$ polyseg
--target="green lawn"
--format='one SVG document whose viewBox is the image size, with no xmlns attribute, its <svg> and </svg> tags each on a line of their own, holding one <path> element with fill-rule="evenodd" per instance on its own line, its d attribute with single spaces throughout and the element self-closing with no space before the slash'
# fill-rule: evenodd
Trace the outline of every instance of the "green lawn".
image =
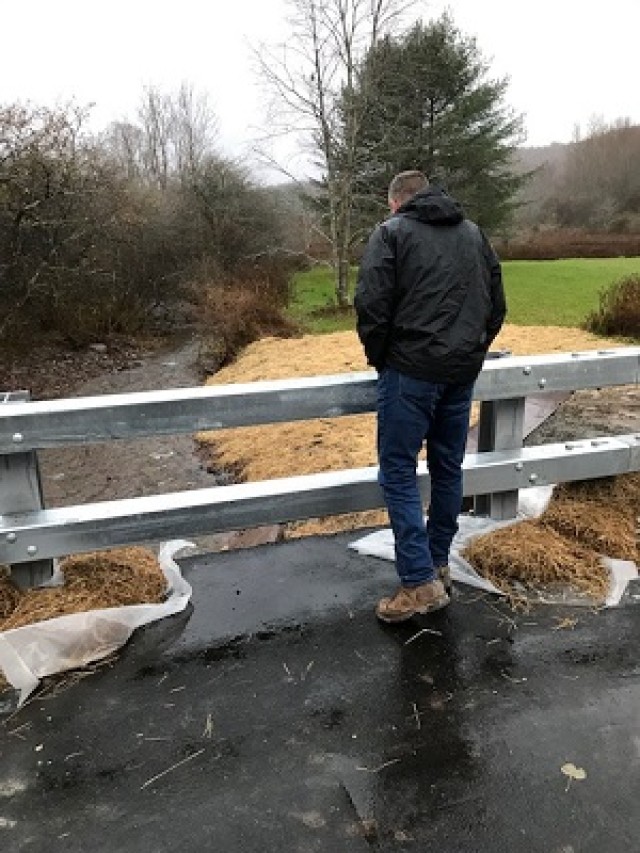
<svg viewBox="0 0 640 853">
<path fill-rule="evenodd" d="M 307 331 L 318 334 L 354 328 L 354 310 L 338 312 L 335 308 L 335 285 L 332 271 L 328 266 L 322 265 L 314 268 L 309 271 L 296 274 L 293 285 L 293 298 L 288 309 L 289 315 Z M 357 269 L 353 267 L 351 271 L 352 289 L 355 284 Z"/>
<path fill-rule="evenodd" d="M 633 274 L 640 275 L 640 258 L 614 258 L 610 259 L 579 259 L 544 261 L 503 261 L 503 271 L 508 304 L 507 322 L 518 325 L 542 325 L 580 326 L 587 314 L 598 306 L 600 291 L 614 281 Z M 311 333 L 322 333 L 354 328 L 353 310 L 338 312 L 334 309 L 334 287 L 331 270 L 323 266 L 297 275 L 294 284 L 294 297 L 289 308 L 290 316 Z M 353 269 L 354 282 L 357 272 Z"/>
<path fill-rule="evenodd" d="M 503 263 L 503 271 L 508 303 L 508 322 L 518 325 L 545 325 L 580 326 L 587 315 L 599 305 L 599 292 L 615 281 L 633 274 L 640 274 L 640 258 L 614 258 L 610 259 L 574 259 L 547 261 L 511 261 Z"/>
</svg>

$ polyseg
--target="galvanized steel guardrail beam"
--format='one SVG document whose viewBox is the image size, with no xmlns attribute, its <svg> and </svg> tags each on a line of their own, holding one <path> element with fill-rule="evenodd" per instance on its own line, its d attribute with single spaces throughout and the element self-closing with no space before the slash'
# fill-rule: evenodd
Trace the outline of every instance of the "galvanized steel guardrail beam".
<svg viewBox="0 0 640 853">
<path fill-rule="evenodd" d="M 365 468 L 181 492 L 169 494 L 4 515 L 0 517 L 0 563 L 19 564 L 42 558 L 161 539 L 195 535 L 377 508 L 383 506 L 382 494 L 377 482 L 377 468 Z M 505 491 L 611 475 L 640 470 L 640 435 L 626 435 L 467 455 L 464 465 L 464 493 L 468 495 Z M 426 497 L 429 490 L 429 478 L 425 463 L 419 469 L 420 486 Z"/>
<path fill-rule="evenodd" d="M 374 411 L 376 374 L 368 371 L 349 374 L 124 394 L 0 405 L 0 455 L 28 450 L 180 433 L 357 414 Z M 640 382 L 640 347 L 623 347 L 613 349 L 554 355 L 512 356 L 486 361 L 476 384 L 475 399 L 480 401 L 522 398 L 532 394 L 631 384 Z"/>
</svg>

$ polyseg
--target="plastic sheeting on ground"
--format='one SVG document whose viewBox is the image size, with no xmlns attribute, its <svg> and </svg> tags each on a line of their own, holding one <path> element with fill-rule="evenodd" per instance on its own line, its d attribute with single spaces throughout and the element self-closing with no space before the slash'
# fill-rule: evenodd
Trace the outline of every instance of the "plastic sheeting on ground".
<svg viewBox="0 0 640 853">
<path fill-rule="evenodd" d="M 22 705 L 43 677 L 78 668 L 107 657 L 127 642 L 136 628 L 183 611 L 190 600 L 192 592 L 191 586 L 183 577 L 174 557 L 180 551 L 194 544 L 185 540 L 173 540 L 160 546 L 158 557 L 159 564 L 167 580 L 167 598 L 159 604 L 140 604 L 87 611 L 62 616 L 25 626 L 0 632 L 0 669 L 9 683 L 19 692 L 18 708 Z"/>
<path fill-rule="evenodd" d="M 451 577 L 453 581 L 465 584 L 491 593 L 504 594 L 493 584 L 478 574 L 474 568 L 461 554 L 471 539 L 488 533 L 498 528 L 515 524 L 525 519 L 538 517 L 548 505 L 554 486 L 544 486 L 521 491 L 518 503 L 517 518 L 506 521 L 496 521 L 485 516 L 463 515 L 459 516 L 459 530 L 453 542 L 450 558 Z M 638 567 L 634 562 L 611 558 L 603 554 L 602 560 L 610 572 L 610 584 L 605 606 L 609 607 L 618 606 L 629 581 L 638 577 Z M 393 531 L 387 528 L 366 535 L 348 546 L 361 554 L 395 561 Z M 555 597 L 547 597 L 543 600 L 547 603 L 578 605 L 586 605 L 584 597 L 572 597 L 569 590 Z"/>
</svg>

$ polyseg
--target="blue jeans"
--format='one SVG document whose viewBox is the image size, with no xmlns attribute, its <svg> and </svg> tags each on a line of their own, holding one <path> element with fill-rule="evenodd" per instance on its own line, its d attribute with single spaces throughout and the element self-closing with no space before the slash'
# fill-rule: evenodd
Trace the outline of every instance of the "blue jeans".
<svg viewBox="0 0 640 853">
<path fill-rule="evenodd" d="M 447 565 L 452 541 L 458 529 L 457 519 L 462 507 L 462 465 L 466 445 L 474 383 L 459 385 L 431 382 L 412 378 L 386 367 L 378 377 L 377 396 L 379 478 L 395 539 L 396 568 L 402 585 L 410 587 L 432 580 L 436 576 L 435 568 Z M 425 439 L 427 443 L 427 461 L 431 483 L 431 496 L 426 526 L 416 473 L 417 459 Z"/>
</svg>

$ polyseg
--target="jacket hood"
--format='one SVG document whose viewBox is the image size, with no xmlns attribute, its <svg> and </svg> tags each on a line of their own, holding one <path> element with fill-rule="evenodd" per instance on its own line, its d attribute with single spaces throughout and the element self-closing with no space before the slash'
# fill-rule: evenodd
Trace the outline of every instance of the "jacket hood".
<svg viewBox="0 0 640 853">
<path fill-rule="evenodd" d="M 400 207 L 396 213 L 433 225 L 452 225 L 461 222 L 464 218 L 462 207 L 456 200 L 437 187 L 428 187 L 418 193 Z"/>
</svg>

